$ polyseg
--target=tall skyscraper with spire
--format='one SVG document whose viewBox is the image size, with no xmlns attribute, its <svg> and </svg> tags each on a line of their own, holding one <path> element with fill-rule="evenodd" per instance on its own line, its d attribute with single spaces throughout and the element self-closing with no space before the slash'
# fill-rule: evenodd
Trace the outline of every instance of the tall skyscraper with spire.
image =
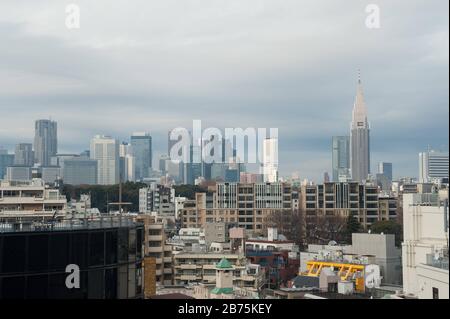
<svg viewBox="0 0 450 319">
<path fill-rule="evenodd" d="M 370 129 L 367 117 L 367 111 L 364 98 L 360 74 L 358 72 L 358 78 L 357 91 L 352 115 L 351 130 L 351 143 L 350 147 L 351 151 L 351 172 L 352 180 L 360 182 L 366 179 L 370 172 Z"/>
</svg>

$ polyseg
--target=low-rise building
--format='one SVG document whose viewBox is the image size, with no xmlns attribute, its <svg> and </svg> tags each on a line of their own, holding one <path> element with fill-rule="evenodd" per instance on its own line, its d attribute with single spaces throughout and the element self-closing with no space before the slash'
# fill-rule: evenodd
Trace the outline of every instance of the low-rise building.
<svg viewBox="0 0 450 319">
<path fill-rule="evenodd" d="M 420 299 L 449 299 L 449 268 L 448 245 L 448 209 L 446 209 L 443 201 L 439 198 L 439 194 L 406 194 L 402 197 L 404 201 L 403 208 L 404 241 L 402 246 L 403 250 L 403 287 L 404 293 L 408 296 L 414 296 Z M 448 200 L 448 193 L 444 200 Z"/>
<path fill-rule="evenodd" d="M 307 272 L 307 264 L 311 261 L 324 261 L 341 262 L 363 264 L 374 264 L 379 265 L 383 284 L 396 285 L 400 286 L 402 281 L 401 262 L 401 249 L 395 246 L 395 236 L 390 234 L 353 233 L 352 236 L 352 245 L 339 245 L 335 244 L 323 245 L 308 245 L 308 250 L 300 253 L 300 272 Z"/>
<path fill-rule="evenodd" d="M 67 201 L 65 196 L 61 194 L 59 190 L 46 186 L 43 180 L 39 179 L 34 179 L 30 181 L 0 181 L 0 216 L 3 220 L 8 219 L 8 216 L 20 216 L 24 219 L 34 219 L 41 217 L 44 219 L 49 219 L 58 216 L 66 215 Z"/>
<path fill-rule="evenodd" d="M 172 246 L 166 243 L 167 238 L 166 237 L 163 223 L 156 220 L 155 217 L 145 214 L 141 214 L 136 217 L 136 220 L 144 224 L 144 238 L 143 242 L 144 250 L 144 255 L 147 257 L 151 257 L 155 258 L 155 268 L 156 282 L 160 285 L 169 285 L 173 284 L 172 253 Z"/>
</svg>

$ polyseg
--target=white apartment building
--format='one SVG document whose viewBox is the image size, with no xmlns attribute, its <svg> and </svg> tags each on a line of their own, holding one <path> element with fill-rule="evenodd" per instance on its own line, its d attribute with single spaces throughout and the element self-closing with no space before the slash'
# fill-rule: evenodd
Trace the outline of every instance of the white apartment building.
<svg viewBox="0 0 450 319">
<path fill-rule="evenodd" d="M 29 181 L 0 181 L 0 218 L 3 220 L 19 217 L 23 219 L 32 219 L 38 217 L 51 218 L 56 210 L 60 215 L 66 213 L 67 201 L 65 196 L 60 194 L 59 190 L 47 187 L 42 179 L 34 179 Z"/>
<path fill-rule="evenodd" d="M 448 213 L 444 215 L 444 206 L 438 194 L 404 194 L 403 199 L 403 209 L 404 241 L 402 245 L 403 279 L 403 285 L 404 293 L 410 296 L 414 296 L 420 299 L 449 299 L 449 294 L 448 241 L 448 224 L 443 217 L 448 218 Z"/>
</svg>

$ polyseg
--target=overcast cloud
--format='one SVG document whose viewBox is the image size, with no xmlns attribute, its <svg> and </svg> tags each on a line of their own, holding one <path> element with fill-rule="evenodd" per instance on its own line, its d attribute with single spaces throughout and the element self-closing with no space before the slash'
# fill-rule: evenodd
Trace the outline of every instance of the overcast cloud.
<svg viewBox="0 0 450 319">
<path fill-rule="evenodd" d="M 59 147 L 60 152 L 79 152 L 88 148 L 90 138 L 95 134 L 108 134 L 126 140 L 132 131 L 149 131 L 154 138 L 155 155 L 167 151 L 167 130 L 181 126 L 190 128 L 194 119 L 202 120 L 204 127 L 279 127 L 281 173 L 285 175 L 298 170 L 302 177 L 320 179 L 324 171 L 331 171 L 330 136 L 348 134 L 355 91 L 357 68 L 361 70 L 372 133 L 372 171 L 380 160 L 394 162 L 394 176 L 417 176 L 418 153 L 429 146 L 448 151 L 449 111 L 448 79 L 449 43 L 448 0 L 373 0 L 369 1 L 353 0 L 132 0 L 77 0 L 70 1 L 18 0 L 1 0 L 0 5 L 0 145 L 11 150 L 17 142 L 32 142 L 34 119 L 50 117 L 58 121 Z M 68 3 L 77 3 L 81 10 L 81 29 L 67 29 L 65 8 Z M 381 29 L 367 29 L 365 6 L 370 3 L 378 4 L 381 10 Z"/>
</svg>

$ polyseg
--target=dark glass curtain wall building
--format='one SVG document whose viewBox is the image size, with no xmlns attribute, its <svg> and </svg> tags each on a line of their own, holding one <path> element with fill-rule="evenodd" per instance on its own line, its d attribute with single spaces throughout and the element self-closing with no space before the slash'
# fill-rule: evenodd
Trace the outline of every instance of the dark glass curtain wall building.
<svg viewBox="0 0 450 319">
<path fill-rule="evenodd" d="M 96 299 L 111 299 L 142 298 L 142 255 L 143 226 L 126 219 L 118 221 L 111 218 L 77 225 L 61 224 L 43 227 L 31 226 L 26 229 L 15 229 L 14 225 L 8 229 L 0 229 L 0 299 L 57 298 Z M 69 264 L 77 265 L 79 269 L 79 288 L 68 288 L 65 281 L 72 273 L 65 270 Z"/>
</svg>

